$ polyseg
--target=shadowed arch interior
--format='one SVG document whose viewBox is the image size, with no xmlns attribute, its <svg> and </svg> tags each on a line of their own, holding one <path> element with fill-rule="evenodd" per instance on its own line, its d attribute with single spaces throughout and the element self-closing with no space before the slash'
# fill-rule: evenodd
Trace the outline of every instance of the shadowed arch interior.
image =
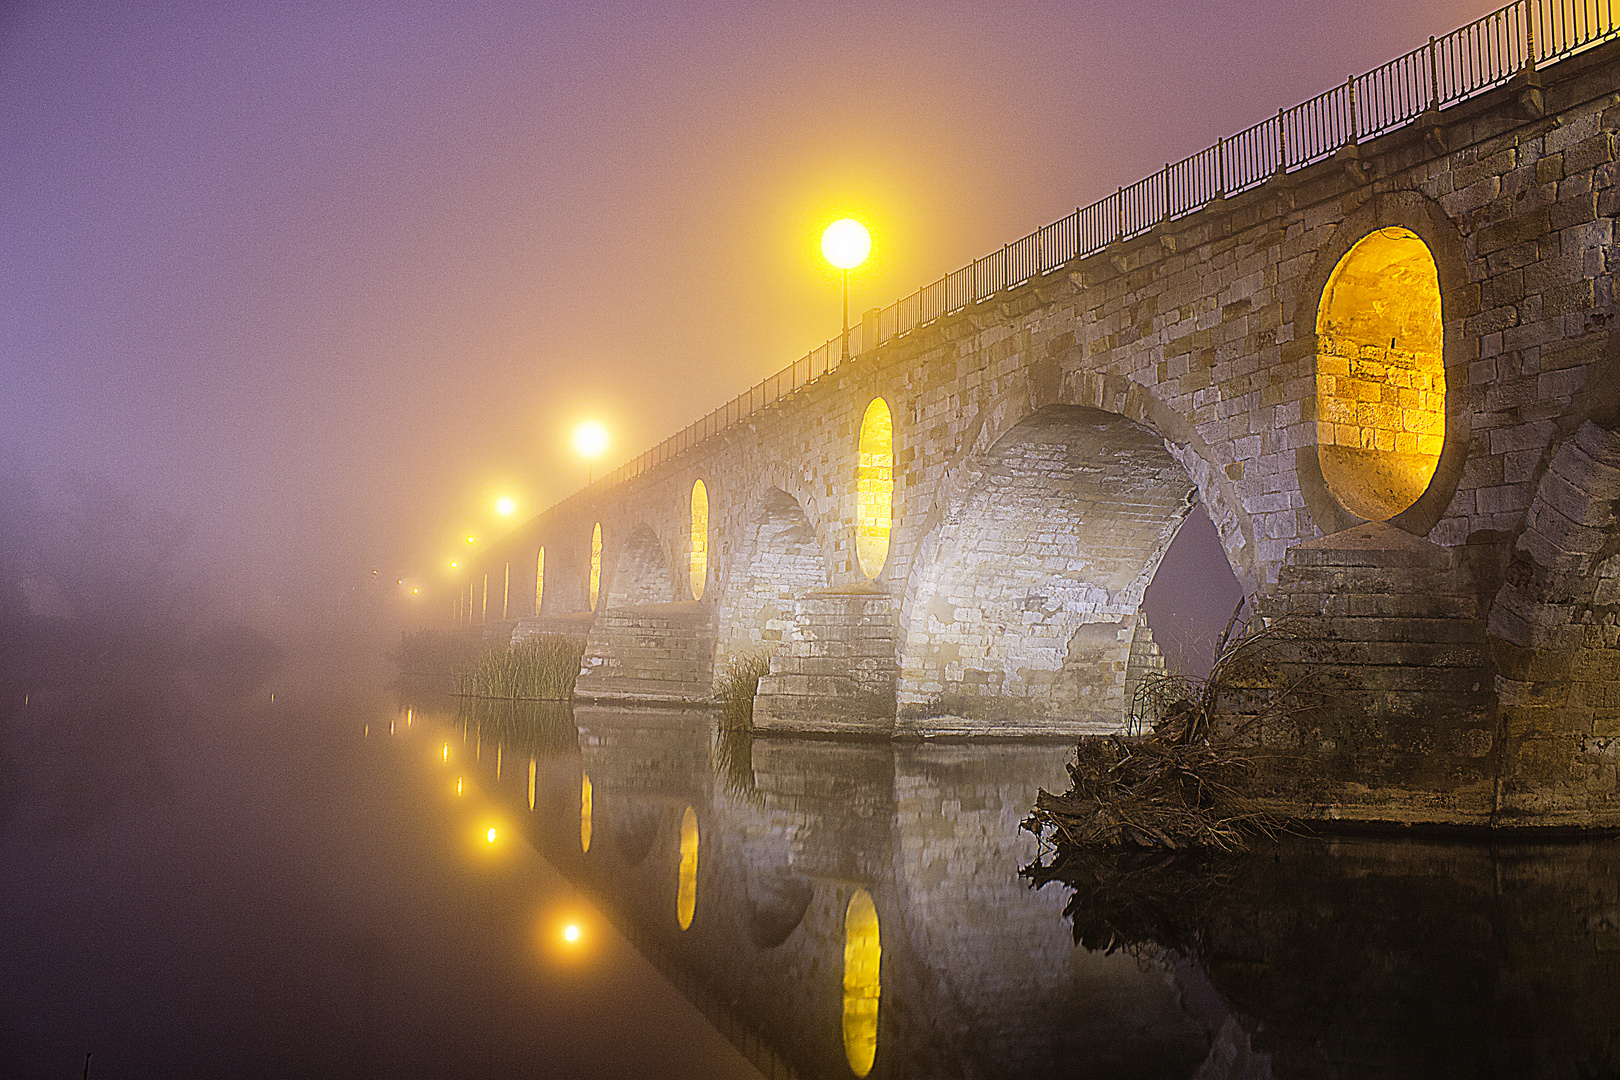
<svg viewBox="0 0 1620 1080">
<path fill-rule="evenodd" d="M 765 493 L 730 560 L 720 614 L 720 637 L 717 670 L 733 658 L 776 649 L 791 625 L 794 598 L 806 592 L 825 587 L 829 584 L 822 554 L 813 529 L 798 501 L 782 489 L 772 488 Z"/>
<path fill-rule="evenodd" d="M 649 526 L 642 524 L 633 530 L 619 549 L 608 584 L 607 607 L 616 608 L 671 602 L 676 599 L 670 569 L 663 546 Z"/>
<path fill-rule="evenodd" d="M 1010 429 L 993 446 L 966 465 L 965 496 L 943 516 L 932 558 L 917 570 L 907 604 L 908 630 L 903 637 L 898 705 L 901 723 L 953 717 L 972 722 L 977 729 L 1017 731 L 1022 723 L 1078 731 L 1116 731 L 1124 720 L 1125 688 L 1142 595 L 1195 498 L 1195 486 L 1158 434 L 1120 415 L 1081 406 L 1046 406 Z"/>
</svg>

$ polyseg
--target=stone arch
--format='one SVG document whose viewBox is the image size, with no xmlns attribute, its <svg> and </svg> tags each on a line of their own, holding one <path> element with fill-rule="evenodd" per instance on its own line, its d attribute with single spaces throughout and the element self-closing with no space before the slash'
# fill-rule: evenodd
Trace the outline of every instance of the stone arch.
<svg viewBox="0 0 1620 1080">
<path fill-rule="evenodd" d="M 546 562 L 544 568 L 544 592 L 538 614 L 548 616 L 589 611 L 588 590 L 590 527 L 586 526 L 582 532 L 579 528 L 547 531 L 542 541 L 546 551 Z"/>
<path fill-rule="evenodd" d="M 608 580 L 604 583 L 605 607 L 610 609 L 671 602 L 676 599 L 672 573 L 664 546 L 649 525 L 642 523 L 631 529 L 617 550 Z"/>
<path fill-rule="evenodd" d="M 827 587 L 830 581 L 821 544 L 799 500 L 778 486 L 765 488 L 751 503 L 740 541 L 732 548 L 725 569 L 725 581 L 719 611 L 719 629 L 716 671 L 736 657 L 774 650 L 783 639 L 792 623 L 795 598 L 809 591 Z"/>
<path fill-rule="evenodd" d="M 970 731 L 1014 733 L 1112 731 L 1124 721 L 1127 668 L 1143 593 L 1182 521 L 1197 499 L 1197 485 L 1158 432 L 1116 413 L 1074 405 L 1049 405 L 1026 416 L 965 464 L 957 502 L 944 511 L 926 561 L 919 561 L 907 593 L 900 650 L 899 726 L 948 730 L 959 720 Z"/>
<path fill-rule="evenodd" d="M 1433 478 L 1443 440 L 1446 385 L 1441 358 L 1442 335 L 1438 280 L 1432 255 L 1416 234 L 1400 226 L 1380 226 L 1356 242 L 1336 266 L 1323 291 L 1316 320 L 1317 452 L 1325 484 L 1340 505 L 1367 520 L 1388 520 L 1411 506 Z"/>
<path fill-rule="evenodd" d="M 1457 226 L 1433 200 L 1413 189 L 1375 195 L 1345 218 L 1318 252 L 1314 263 L 1299 285 L 1292 317 L 1297 339 L 1310 342 L 1310 355 L 1318 355 L 1322 344 L 1317 334 L 1318 314 L 1335 271 L 1358 243 L 1383 228 L 1407 230 L 1419 239 L 1433 259 L 1439 290 L 1441 333 L 1441 365 L 1448 390 L 1444 397 L 1445 418 L 1443 444 L 1432 477 L 1423 491 L 1408 507 L 1388 518 L 1391 524 L 1415 535 L 1424 536 L 1440 521 L 1456 492 L 1471 441 L 1473 400 L 1468 392 L 1468 364 L 1473 360 L 1477 336 L 1465 333 L 1464 321 L 1478 311 L 1477 289 L 1470 283 L 1463 238 Z M 1322 467 L 1319 440 L 1295 450 L 1295 466 L 1306 509 L 1319 533 L 1331 535 L 1369 520 L 1346 508 L 1331 492 Z M 1319 428 L 1329 418 L 1315 415 Z M 1310 396 L 1313 403 L 1318 400 L 1320 387 Z"/>
<path fill-rule="evenodd" d="M 688 584 L 693 600 L 702 600 L 709 580 L 711 503 L 707 483 L 701 478 L 696 478 L 693 483 L 689 500 L 688 522 L 689 526 L 688 561 Z"/>
<path fill-rule="evenodd" d="M 856 462 L 855 548 L 857 567 L 866 579 L 877 579 L 888 566 L 892 533 L 895 489 L 894 472 L 894 427 L 891 406 L 885 398 L 877 396 L 867 403 L 859 429 Z"/>
</svg>

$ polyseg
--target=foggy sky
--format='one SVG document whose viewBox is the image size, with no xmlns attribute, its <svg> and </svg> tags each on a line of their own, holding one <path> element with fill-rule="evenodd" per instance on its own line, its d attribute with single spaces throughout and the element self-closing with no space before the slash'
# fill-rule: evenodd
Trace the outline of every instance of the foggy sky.
<svg viewBox="0 0 1620 1080">
<path fill-rule="evenodd" d="M 103 474 L 156 507 L 194 519 L 203 552 L 256 587 L 341 589 L 370 575 L 421 577 L 431 598 L 460 533 L 494 529 L 486 508 L 498 489 L 517 492 L 526 518 L 584 481 L 564 442 L 572 421 L 595 415 L 616 433 L 608 467 L 637 453 L 838 332 L 839 294 L 815 242 L 827 220 L 854 213 L 874 227 L 874 257 L 854 278 L 854 310 L 879 305 L 1159 167 L 1488 11 L 1482 2 L 1238 0 L 1198 3 L 914 3 L 828 5 L 12 3 L 0 8 L 0 465 L 50 483 L 67 472 Z"/>
</svg>

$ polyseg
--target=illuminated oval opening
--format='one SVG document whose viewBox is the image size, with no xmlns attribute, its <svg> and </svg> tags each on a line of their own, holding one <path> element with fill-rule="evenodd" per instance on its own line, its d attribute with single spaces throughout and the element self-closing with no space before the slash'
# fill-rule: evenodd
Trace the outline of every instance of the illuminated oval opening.
<svg viewBox="0 0 1620 1080">
<path fill-rule="evenodd" d="M 592 817 L 593 807 L 592 784 L 588 774 L 582 774 L 581 795 L 580 830 L 580 839 L 583 852 L 589 852 L 592 836 Z"/>
<path fill-rule="evenodd" d="M 891 412 L 885 400 L 876 397 L 867 408 L 860 428 L 856 474 L 857 493 L 856 554 L 862 573 L 869 579 L 878 577 L 886 563 L 890 542 L 893 494 L 893 437 Z"/>
<path fill-rule="evenodd" d="M 542 610 L 544 579 L 545 550 L 542 545 L 538 550 L 536 565 L 536 585 L 535 590 L 534 613 L 538 616 Z"/>
<path fill-rule="evenodd" d="M 511 573 L 510 562 L 505 564 L 504 572 L 502 598 L 502 620 L 509 618 L 510 585 L 511 579 Z"/>
<path fill-rule="evenodd" d="M 535 758 L 531 757 L 528 764 L 528 776 L 527 795 L 528 807 L 532 812 L 536 806 L 537 772 L 537 762 Z"/>
<path fill-rule="evenodd" d="M 843 1039 L 849 1066 L 857 1077 L 865 1077 L 873 1067 L 877 1045 L 881 948 L 877 913 L 872 898 L 866 890 L 860 888 L 850 900 L 845 917 Z"/>
<path fill-rule="evenodd" d="M 688 805 L 683 814 L 680 835 L 680 855 L 676 909 L 677 922 L 682 930 L 688 929 L 693 921 L 696 900 L 699 833 L 697 820 L 694 809 Z"/>
<path fill-rule="evenodd" d="M 706 583 L 708 559 L 709 500 L 704 482 L 700 479 L 694 483 L 691 496 L 690 560 L 689 577 L 693 598 L 701 601 Z"/>
<path fill-rule="evenodd" d="M 591 549 L 589 583 L 589 604 L 592 611 L 596 610 L 601 579 L 602 559 L 602 531 L 599 521 L 594 527 L 591 544 Z"/>
<path fill-rule="evenodd" d="M 1436 265 L 1430 250 L 1416 234 L 1404 228 L 1386 226 L 1360 239 L 1337 264 L 1324 290 L 1317 318 L 1317 425 L 1319 462 L 1329 492 L 1346 510 L 1368 520 L 1386 520 L 1406 510 L 1423 494 L 1435 474 L 1444 440 L 1446 390 L 1440 292 Z"/>
</svg>

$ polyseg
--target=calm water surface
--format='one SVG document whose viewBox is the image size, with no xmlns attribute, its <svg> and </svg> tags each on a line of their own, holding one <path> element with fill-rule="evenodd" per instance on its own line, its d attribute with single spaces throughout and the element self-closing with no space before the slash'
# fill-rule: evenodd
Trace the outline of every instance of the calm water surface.
<svg viewBox="0 0 1620 1080">
<path fill-rule="evenodd" d="M 10 814 L 5 835 L 4 1027 L 10 1075 L 76 1076 L 89 1048 L 95 1076 L 1409 1077 L 1620 1076 L 1620 843 L 1510 845 L 1294 838 L 1231 861 L 1084 865 L 1037 889 L 1020 872 L 1043 854 L 1019 825 L 1039 787 L 1064 786 L 1064 743 L 857 743 L 722 735 L 708 713 L 478 705 L 422 695 L 404 702 L 282 703 L 142 749 L 152 779 L 123 791 L 116 767 L 62 765 L 63 785 Z M 72 814 L 74 781 L 101 779 L 97 812 Z"/>
</svg>

